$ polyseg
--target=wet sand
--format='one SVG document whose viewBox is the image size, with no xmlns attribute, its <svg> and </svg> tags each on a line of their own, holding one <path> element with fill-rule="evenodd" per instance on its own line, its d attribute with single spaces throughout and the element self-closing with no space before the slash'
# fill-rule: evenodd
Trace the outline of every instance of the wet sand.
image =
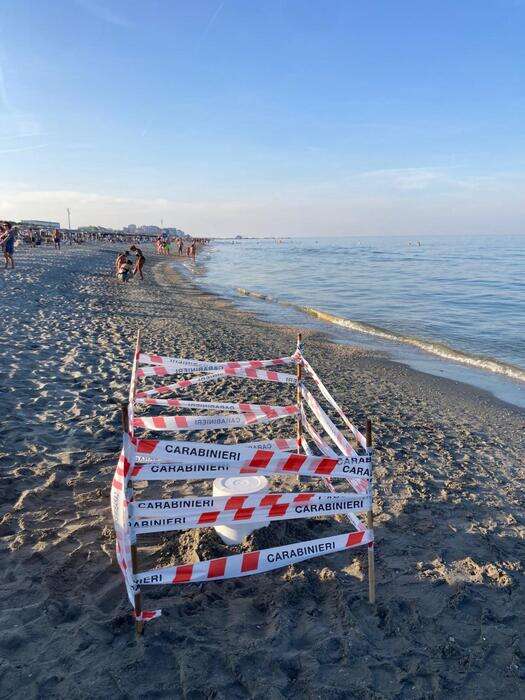
<svg viewBox="0 0 525 700">
<path fill-rule="evenodd" d="M 366 555 L 356 550 L 317 559 L 263 575 L 216 583 L 146 590 L 147 607 L 163 607 L 163 617 L 147 625 L 145 637 L 136 642 L 116 561 L 108 494 L 120 441 L 119 403 L 126 397 L 135 332 L 141 328 L 144 350 L 214 360 L 272 357 L 294 351 L 296 329 L 272 326 L 195 287 L 149 252 L 144 283 L 119 284 L 111 274 L 116 249 L 86 245 L 80 248 L 16 250 L 17 270 L 0 273 L 3 326 L 1 337 L 0 510 L 1 565 L 0 660 L 0 696 L 18 698 L 377 698 L 519 698 L 525 684 L 524 465 L 523 457 L 525 413 L 463 384 L 425 375 L 356 348 L 333 345 L 317 333 L 305 332 L 305 354 L 358 427 L 372 417 L 376 444 L 375 506 L 377 605 L 372 609 L 366 599 Z M 140 558 L 145 567 L 219 556 L 227 550 L 212 529 L 152 537 Z M 345 530 L 335 521 L 300 520 L 274 524 L 251 535 L 239 550 L 277 545 Z M 191 396 L 279 403 L 288 389 L 273 384 L 237 381 L 203 386 Z M 294 435 L 291 420 L 287 429 L 276 424 L 212 435 L 218 440 Z M 212 432 L 192 434 L 196 439 L 211 438 Z"/>
</svg>

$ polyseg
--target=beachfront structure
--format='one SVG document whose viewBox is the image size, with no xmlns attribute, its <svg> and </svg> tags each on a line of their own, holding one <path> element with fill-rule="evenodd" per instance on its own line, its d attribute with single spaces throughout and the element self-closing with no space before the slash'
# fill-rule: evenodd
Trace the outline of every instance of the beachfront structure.
<svg viewBox="0 0 525 700">
<path fill-rule="evenodd" d="M 167 235 L 177 237 L 187 238 L 190 236 L 183 231 L 175 227 L 161 227 L 154 225 L 144 225 L 138 226 L 134 224 L 130 224 L 122 229 L 122 234 L 135 235 L 143 235 L 158 236 Z"/>
<path fill-rule="evenodd" d="M 21 228 L 44 229 L 48 230 L 59 229 L 61 228 L 60 223 L 58 222 L 39 220 L 23 220 L 18 222 L 18 224 Z"/>
</svg>

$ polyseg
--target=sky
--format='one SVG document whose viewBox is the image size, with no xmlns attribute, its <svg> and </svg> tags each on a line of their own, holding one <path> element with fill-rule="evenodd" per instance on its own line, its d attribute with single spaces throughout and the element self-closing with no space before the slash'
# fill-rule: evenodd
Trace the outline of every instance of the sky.
<svg viewBox="0 0 525 700">
<path fill-rule="evenodd" d="M 46 0 L 0 0 L 0 219 L 47 219 L 67 224 L 66 209 L 70 207 L 72 227 L 90 224 L 119 227 L 132 223 L 176 226 L 195 235 L 247 234 L 251 235 L 482 234 L 525 233 L 525 0 Z"/>
</svg>

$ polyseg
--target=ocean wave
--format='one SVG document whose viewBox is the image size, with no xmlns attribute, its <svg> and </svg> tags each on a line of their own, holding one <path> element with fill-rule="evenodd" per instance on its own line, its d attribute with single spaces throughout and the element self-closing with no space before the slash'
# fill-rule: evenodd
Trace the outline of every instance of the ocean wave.
<svg viewBox="0 0 525 700">
<path fill-rule="evenodd" d="M 512 379 L 525 382 L 525 371 L 517 366 L 486 356 L 471 354 L 453 348 L 441 342 L 426 340 L 416 337 L 402 334 L 360 321 L 340 317 L 312 307 L 304 306 L 281 300 L 265 294 L 238 287 L 234 290 L 242 295 L 287 307 L 307 314 L 319 320 L 358 332 L 374 336 L 388 341 L 407 344 L 434 355 L 451 361 L 461 363 L 476 368 L 504 375 Z"/>
</svg>

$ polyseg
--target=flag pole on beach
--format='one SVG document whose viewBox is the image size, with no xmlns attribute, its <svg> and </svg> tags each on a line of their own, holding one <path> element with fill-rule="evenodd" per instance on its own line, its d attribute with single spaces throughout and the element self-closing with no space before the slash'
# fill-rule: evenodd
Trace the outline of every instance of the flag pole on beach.
<svg viewBox="0 0 525 700">
<path fill-rule="evenodd" d="M 368 566 L 369 588 L 369 601 L 371 604 L 375 604 L 375 568 L 374 545 L 374 541 L 368 542 Z M 367 419 L 366 424 L 366 442 L 367 448 L 372 448 L 372 424 L 370 419 Z M 367 528 L 371 530 L 373 529 L 373 510 L 372 512 L 373 503 L 371 500 L 371 509 L 367 512 L 366 517 Z"/>
</svg>

